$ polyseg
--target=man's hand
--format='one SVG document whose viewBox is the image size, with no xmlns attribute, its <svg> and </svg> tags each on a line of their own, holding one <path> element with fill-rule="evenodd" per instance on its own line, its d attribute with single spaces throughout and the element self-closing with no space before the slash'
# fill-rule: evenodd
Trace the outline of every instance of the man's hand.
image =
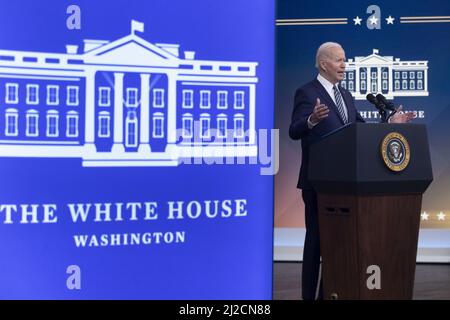
<svg viewBox="0 0 450 320">
<path fill-rule="evenodd" d="M 316 124 L 318 123 L 328 116 L 329 110 L 327 106 L 323 104 L 320 103 L 320 99 L 318 98 L 317 98 L 315 107 L 310 117 L 310 120 L 312 124 Z"/>
<path fill-rule="evenodd" d="M 414 117 L 414 113 L 412 112 L 410 112 L 400 113 L 402 109 L 402 105 L 401 104 L 397 110 L 397 114 L 396 112 L 390 119 L 390 123 L 407 123 L 411 121 Z"/>
</svg>

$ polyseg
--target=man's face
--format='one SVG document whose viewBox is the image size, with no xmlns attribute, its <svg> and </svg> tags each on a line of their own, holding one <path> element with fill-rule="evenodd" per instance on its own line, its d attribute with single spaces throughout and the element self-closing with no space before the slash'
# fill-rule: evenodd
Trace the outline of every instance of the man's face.
<svg viewBox="0 0 450 320">
<path fill-rule="evenodd" d="M 343 79 L 345 67 L 345 53 L 343 49 L 339 47 L 331 47 L 328 52 L 328 57 L 324 61 L 322 65 L 325 78 L 331 82 L 331 83 L 335 84 Z"/>
</svg>

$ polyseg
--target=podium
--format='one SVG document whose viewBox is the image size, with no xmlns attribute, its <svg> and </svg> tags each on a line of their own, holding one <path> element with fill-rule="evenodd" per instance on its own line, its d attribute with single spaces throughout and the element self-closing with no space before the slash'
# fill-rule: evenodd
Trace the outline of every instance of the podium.
<svg viewBox="0 0 450 320">
<path fill-rule="evenodd" d="M 311 145 L 309 161 L 309 179 L 318 195 L 318 204 L 320 239 L 322 259 L 322 273 L 325 299 L 412 299 L 413 291 L 422 198 L 423 194 L 433 179 L 426 127 L 421 124 L 383 124 L 351 123 L 323 137 Z"/>
</svg>

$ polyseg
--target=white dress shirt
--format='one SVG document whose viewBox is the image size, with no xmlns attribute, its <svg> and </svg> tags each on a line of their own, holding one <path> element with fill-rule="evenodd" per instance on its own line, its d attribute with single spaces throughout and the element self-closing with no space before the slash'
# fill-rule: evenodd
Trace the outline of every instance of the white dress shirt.
<svg viewBox="0 0 450 320">
<path fill-rule="evenodd" d="M 336 101 L 333 88 L 333 84 L 325 78 L 322 75 L 318 74 L 317 79 L 324 88 L 331 98 L 335 104 L 336 106 Z M 342 99 L 344 112 L 348 120 L 348 111 L 343 96 Z M 308 126 L 310 130 L 313 127 L 318 123 L 314 124 L 310 121 L 310 119 L 311 115 L 308 119 Z M 323 103 L 323 101 L 320 102 Z"/>
</svg>

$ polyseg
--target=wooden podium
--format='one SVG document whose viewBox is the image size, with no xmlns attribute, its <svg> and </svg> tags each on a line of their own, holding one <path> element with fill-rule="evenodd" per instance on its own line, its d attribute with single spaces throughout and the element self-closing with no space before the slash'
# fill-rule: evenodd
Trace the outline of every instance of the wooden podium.
<svg viewBox="0 0 450 320">
<path fill-rule="evenodd" d="M 421 209 L 422 195 L 433 179 L 426 129 L 425 125 L 417 124 L 376 124 L 354 123 L 343 127 L 319 140 L 310 147 L 309 178 L 318 194 L 318 204 L 322 261 L 322 271 L 325 299 L 412 299 Z M 377 282 L 381 288 L 372 288 Z M 379 281 L 374 278 L 378 273 Z"/>
</svg>

